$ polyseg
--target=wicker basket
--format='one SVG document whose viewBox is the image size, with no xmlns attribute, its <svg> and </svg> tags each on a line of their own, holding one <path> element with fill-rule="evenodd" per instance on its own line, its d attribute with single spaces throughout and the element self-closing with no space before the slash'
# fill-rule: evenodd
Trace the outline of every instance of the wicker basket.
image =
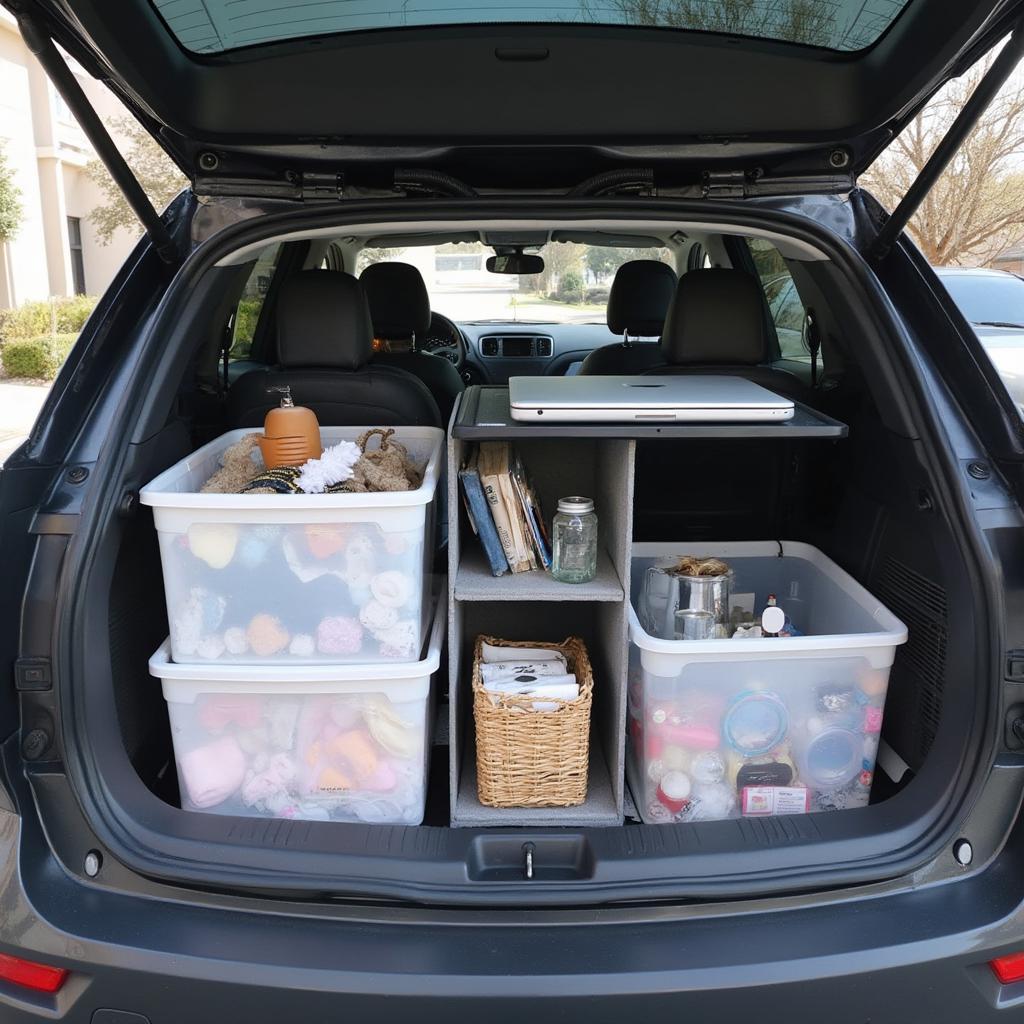
<svg viewBox="0 0 1024 1024">
<path fill-rule="evenodd" d="M 582 804 L 587 794 L 590 716 L 593 690 L 593 676 L 584 641 L 573 636 L 560 643 L 523 643 L 478 635 L 474 653 L 473 684 L 478 796 L 481 803 L 493 807 L 567 807 Z M 533 710 L 534 697 L 488 693 L 484 688 L 480 670 L 483 643 L 495 645 L 557 649 L 566 656 L 569 671 L 575 673 L 580 693 L 576 701 L 549 700 L 558 706 L 549 711 Z"/>
</svg>

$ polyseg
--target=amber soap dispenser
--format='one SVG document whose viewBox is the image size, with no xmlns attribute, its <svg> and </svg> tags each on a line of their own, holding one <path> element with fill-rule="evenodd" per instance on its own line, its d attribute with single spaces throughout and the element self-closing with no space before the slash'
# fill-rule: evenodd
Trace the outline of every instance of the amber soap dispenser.
<svg viewBox="0 0 1024 1024">
<path fill-rule="evenodd" d="M 279 408 L 270 410 L 265 419 L 263 436 L 259 438 L 259 445 L 264 462 L 268 470 L 286 466 L 299 466 L 312 459 L 319 459 L 323 452 L 318 421 L 311 409 L 294 405 L 288 386 L 270 389 L 279 392 L 282 396 Z"/>
</svg>

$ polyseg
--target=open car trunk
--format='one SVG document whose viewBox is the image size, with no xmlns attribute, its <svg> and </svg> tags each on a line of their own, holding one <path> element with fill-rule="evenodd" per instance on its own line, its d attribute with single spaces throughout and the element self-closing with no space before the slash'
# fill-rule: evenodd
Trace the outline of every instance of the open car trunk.
<svg viewBox="0 0 1024 1024">
<path fill-rule="evenodd" d="M 88 525 L 73 541 L 64 622 L 69 660 L 61 678 L 65 752 L 71 781 L 93 830 L 121 860 L 144 874 L 191 886 L 449 903 L 580 904 L 636 899 L 722 897 L 829 887 L 902 875 L 946 842 L 968 795 L 982 780 L 993 655 L 980 553 L 959 492 L 950 486 L 936 422 L 905 357 L 914 344 L 889 313 L 854 247 L 860 203 L 822 198 L 812 220 L 766 206 L 680 203 L 644 211 L 685 227 L 688 216 L 725 233 L 769 233 L 798 243 L 789 264 L 822 320 L 830 382 L 814 391 L 814 409 L 849 427 L 845 438 L 639 438 L 627 481 L 596 439 L 580 437 L 560 452 L 531 440 L 527 455 L 549 503 L 565 477 L 629 508 L 634 541 L 667 541 L 687 552 L 720 541 L 797 541 L 814 545 L 861 583 L 907 625 L 909 638 L 896 655 L 889 682 L 881 755 L 867 807 L 835 813 L 655 826 L 637 822 L 629 791 L 620 791 L 622 815 L 554 809 L 532 820 L 464 813 L 467 758 L 450 765 L 452 744 L 471 751 L 472 720 L 464 694 L 474 639 L 479 632 L 549 641 L 577 633 L 595 653 L 599 671 L 611 671 L 623 642 L 608 628 L 613 601 L 491 600 L 486 593 L 450 609 L 453 647 L 433 683 L 439 706 L 429 766 L 426 814 L 423 826 L 381 826 L 204 815 L 181 810 L 166 706 L 146 662 L 168 634 L 159 552 L 150 512 L 119 500 L 228 427 L 212 407 L 190 400 L 199 349 L 236 298 L 267 227 L 250 222 L 223 232 L 192 255 L 163 301 L 129 387 Z M 383 212 L 381 204 L 328 217 L 314 209 L 276 220 L 276 231 L 355 233 L 392 219 L 465 223 L 630 218 L 628 204 L 532 203 L 503 206 L 467 202 Z M 598 683 L 593 720 L 595 786 L 621 787 L 623 711 Z M 61 813 L 62 790 L 40 776 L 35 791 L 44 813 Z M 456 509 L 448 544 L 455 553 L 468 537 Z M 825 232 L 813 223 L 831 218 L 843 231 Z M 526 847 L 533 853 L 532 879 L 523 870 Z M 445 551 L 439 544 L 435 569 L 446 572 Z"/>
</svg>

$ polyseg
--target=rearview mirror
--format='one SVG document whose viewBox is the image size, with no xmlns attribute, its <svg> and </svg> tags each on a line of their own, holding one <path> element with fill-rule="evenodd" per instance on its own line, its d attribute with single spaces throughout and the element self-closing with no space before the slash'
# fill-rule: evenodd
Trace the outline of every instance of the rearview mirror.
<svg viewBox="0 0 1024 1024">
<path fill-rule="evenodd" d="M 485 266 L 488 272 L 497 274 L 518 275 L 532 275 L 542 273 L 545 266 L 543 258 L 539 255 L 518 252 L 510 254 L 501 254 L 487 258 Z"/>
</svg>

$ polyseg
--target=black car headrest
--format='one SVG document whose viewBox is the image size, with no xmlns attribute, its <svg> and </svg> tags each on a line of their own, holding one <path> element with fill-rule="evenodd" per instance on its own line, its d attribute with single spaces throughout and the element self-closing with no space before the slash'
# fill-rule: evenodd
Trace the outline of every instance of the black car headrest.
<svg viewBox="0 0 1024 1024">
<path fill-rule="evenodd" d="M 617 271 L 609 293 L 606 318 L 609 330 L 616 334 L 646 337 L 657 337 L 661 335 L 677 282 L 675 271 L 666 264 L 651 260 L 637 260 L 623 264 Z"/>
<path fill-rule="evenodd" d="M 372 264 L 362 272 L 360 279 L 367 296 L 375 336 L 384 339 L 422 338 L 427 334 L 432 319 L 429 296 L 422 276 L 417 268 L 407 263 L 389 262 Z"/>
<path fill-rule="evenodd" d="M 278 363 L 283 368 L 324 368 L 358 370 L 368 362 L 372 354 L 373 334 L 366 298 L 359 280 L 348 274 L 324 270 L 308 270 L 296 274 L 283 281 L 278 301 Z"/>
<path fill-rule="evenodd" d="M 759 282 L 750 274 L 736 269 L 710 268 L 690 271 L 680 279 L 666 320 L 661 346 L 666 363 L 692 365 L 705 364 L 756 365 L 765 361 L 768 356 L 764 314 L 764 299 Z"/>
</svg>

